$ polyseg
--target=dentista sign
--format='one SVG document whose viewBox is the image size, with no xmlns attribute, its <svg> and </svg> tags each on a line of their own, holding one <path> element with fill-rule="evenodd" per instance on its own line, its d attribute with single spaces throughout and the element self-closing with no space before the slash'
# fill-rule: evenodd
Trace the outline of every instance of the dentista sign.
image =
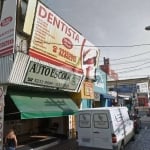
<svg viewBox="0 0 150 150">
<path fill-rule="evenodd" d="M 26 75 L 24 81 L 25 83 L 37 85 L 41 86 L 45 86 L 49 87 L 58 88 L 62 90 L 66 90 L 75 91 L 77 90 L 80 83 L 82 79 L 82 76 L 74 74 L 75 73 L 68 72 L 64 70 L 59 69 L 46 65 L 37 62 L 31 61 L 29 62 L 29 66 L 26 72 Z"/>
<path fill-rule="evenodd" d="M 42 3 L 38 2 L 36 11 L 35 16 L 34 24 L 32 32 L 31 41 L 29 51 L 29 55 L 42 61 L 47 62 L 59 67 L 63 65 L 64 68 L 71 71 L 75 71 L 77 73 L 83 74 L 82 66 L 81 62 L 82 58 L 82 51 L 85 40 L 85 38 L 78 32 L 72 27 L 68 24 L 62 19 L 44 5 Z"/>
</svg>

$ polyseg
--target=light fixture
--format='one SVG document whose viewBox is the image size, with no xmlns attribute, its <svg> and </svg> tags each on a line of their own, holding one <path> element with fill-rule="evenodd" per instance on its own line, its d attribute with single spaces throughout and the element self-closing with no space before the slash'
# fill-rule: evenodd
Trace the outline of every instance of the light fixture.
<svg viewBox="0 0 150 150">
<path fill-rule="evenodd" d="M 150 30 L 150 26 L 146 26 L 145 29 L 146 30 Z"/>
</svg>

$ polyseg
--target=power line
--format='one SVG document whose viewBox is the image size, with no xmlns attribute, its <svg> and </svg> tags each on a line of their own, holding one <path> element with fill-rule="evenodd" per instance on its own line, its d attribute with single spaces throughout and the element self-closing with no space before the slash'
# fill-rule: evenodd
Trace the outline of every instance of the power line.
<svg viewBox="0 0 150 150">
<path fill-rule="evenodd" d="M 83 45 L 86 47 L 96 47 L 94 48 L 98 47 L 96 48 L 105 47 L 112 48 L 110 47 L 115 48 L 123 48 L 121 47 L 125 48 L 134 47 L 149 46 L 150 44 L 150 43 L 140 43 L 142 44 L 138 44 L 126 45 Z M 49 44 L 62 45 L 64 44 L 58 43 L 54 43 L 56 42 L 51 43 L 53 42 L 41 41 L 36 41 L 36 42 Z M 83 46 L 79 44 L 80 45 L 77 44 L 75 44 L 71 46 Z"/>
<path fill-rule="evenodd" d="M 116 65 L 120 65 L 133 63 L 142 62 L 146 60 L 144 59 L 137 59 L 139 60 L 131 61 L 127 61 L 119 63 L 115 63 L 111 64 L 113 63 L 110 64 L 114 66 Z"/>
<path fill-rule="evenodd" d="M 150 44 L 150 43 L 145 43 L 147 44 L 143 43 L 142 44 L 138 44 L 128 45 L 101 45 L 97 46 L 93 45 L 95 46 L 91 45 L 83 45 L 86 47 L 93 47 L 97 48 L 95 47 L 100 48 L 101 47 L 102 49 L 102 47 L 117 48 L 123 48 L 136 47 L 145 46 L 149 46 Z M 113 59 L 110 61 L 116 61 L 130 58 L 140 56 L 145 54 L 150 53 L 150 51 L 146 51 L 148 52 L 145 52 L 137 54 L 130 56 L 117 59 Z M 128 73 L 132 71 L 134 71 L 140 69 L 144 69 L 142 68 L 138 68 L 136 69 L 132 69 L 127 71 L 117 72 L 120 73 Z M 44 41 L 36 41 L 40 43 L 43 42 L 41 43 L 51 44 L 62 45 L 64 44 L 56 43 L 51 43 Z M 140 66 L 138 65 L 139 66 L 131 67 L 130 68 L 135 68 Z M 75 46 L 82 46 L 80 45 L 72 45 Z M 147 68 L 150 67 L 150 66 L 146 67 L 143 68 Z M 124 68 L 127 69 L 128 69 L 128 68 Z M 142 65 L 144 65 L 143 63 Z"/>
<path fill-rule="evenodd" d="M 95 46 L 85 45 L 83 46 L 90 47 L 99 47 L 97 48 L 102 47 L 115 48 L 126 48 L 135 47 L 148 46 L 150 45 L 150 43 L 141 43 L 143 44 L 139 44 L 127 45 L 101 45 L 97 46 L 99 45 Z M 79 45 L 74 45 L 77 46 L 81 46 Z"/>
<path fill-rule="evenodd" d="M 111 59 L 111 61 L 118 61 L 119 60 L 131 58 L 143 55 L 149 53 L 150 53 L 150 51 L 146 51 L 148 52 L 145 52 L 133 55 L 126 57 L 124 57 L 116 59 Z"/>
<path fill-rule="evenodd" d="M 117 47 L 115 48 L 119 47 L 118 48 L 122 47 L 126 48 L 133 47 L 145 46 L 149 46 L 150 44 L 150 43 L 146 43 L 146 45 L 144 42 L 143 44 L 139 44 L 127 45 L 110 45 L 106 46 L 108 45 L 95 46 L 96 47 Z"/>
<path fill-rule="evenodd" d="M 150 63 L 150 61 L 148 61 L 144 62 L 146 60 L 144 59 L 145 60 L 141 59 L 143 60 L 130 61 L 131 62 L 126 61 L 121 63 L 111 64 L 112 65 L 119 65 L 124 64 L 128 65 L 126 64 L 137 63 L 138 62 L 139 64 L 139 61 L 141 61 L 144 63 L 134 66 L 125 68 L 117 69 L 115 71 L 127 69 L 135 68 L 143 65 L 148 64 Z M 131 57 L 136 56 L 140 56 L 144 54 L 150 53 L 150 51 L 148 51 L 143 53 L 142 53 L 130 56 Z"/>
<path fill-rule="evenodd" d="M 126 71 L 116 72 L 120 74 L 123 73 L 130 73 L 128 72 L 139 70 L 139 69 L 150 68 L 150 66 L 146 66 L 148 67 L 144 67 L 135 69 L 128 70 Z"/>
<path fill-rule="evenodd" d="M 135 45 L 118 46 L 95 46 L 85 45 L 83 46 L 90 47 L 128 47 L 126 48 L 130 47 L 134 47 L 143 46 L 150 45 L 150 44 L 137 44 Z M 126 73 L 130 73 L 132 71 L 139 70 L 140 69 L 149 68 L 150 66 L 139 68 L 135 69 L 131 69 L 129 68 L 135 68 L 143 65 L 146 64 L 146 63 L 136 66 L 127 68 L 123 68 L 125 69 L 130 69 L 130 70 L 125 71 L 117 72 L 119 74 Z M 139 56 L 149 53 L 150 53 L 150 51 L 146 51 L 148 52 L 145 52 L 137 54 L 130 56 L 117 59 L 113 59 L 110 61 L 115 61 L 119 60 L 126 59 Z M 48 44 L 52 44 L 63 45 L 61 44 L 55 43 L 51 43 L 43 42 Z M 82 46 L 80 45 L 73 45 L 76 46 Z M 129 77 L 131 76 L 126 76 L 126 78 Z M 149 63 L 150 63 L 150 62 L 146 62 Z M 121 64 L 120 62 L 119 65 Z M 123 70 L 122 68 L 121 70 Z M 138 76 L 137 74 L 136 76 Z"/>
<path fill-rule="evenodd" d="M 128 69 L 134 68 L 145 65 L 145 64 L 149 64 L 150 62 L 150 61 L 139 65 L 134 66 L 125 68 L 117 69 L 115 71 Z"/>
<path fill-rule="evenodd" d="M 135 78 L 135 76 L 133 75 L 129 75 L 131 76 L 119 76 L 119 78 L 120 80 L 127 79 Z M 147 78 L 149 76 L 146 74 L 144 75 L 136 75 L 136 78 Z"/>
<path fill-rule="evenodd" d="M 136 75 L 136 77 L 141 77 L 139 78 L 143 77 L 142 78 L 144 77 L 145 78 L 150 76 L 147 74 L 143 74 L 141 75 Z M 135 75 L 128 75 L 126 76 L 120 76 L 120 78 L 127 78 L 134 77 L 135 79 Z"/>
</svg>

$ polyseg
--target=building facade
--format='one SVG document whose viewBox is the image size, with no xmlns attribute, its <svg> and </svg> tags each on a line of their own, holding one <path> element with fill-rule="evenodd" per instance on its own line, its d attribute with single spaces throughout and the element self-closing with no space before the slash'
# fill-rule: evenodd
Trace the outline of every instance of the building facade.
<svg viewBox="0 0 150 150">
<path fill-rule="evenodd" d="M 14 128 L 18 137 L 20 143 L 24 142 L 29 135 L 40 134 L 58 134 L 67 138 L 69 137 L 73 137 L 75 133 L 75 114 L 79 108 L 88 107 L 92 107 L 90 101 L 94 99 L 93 82 L 95 79 L 95 72 L 99 59 L 99 51 L 93 44 L 88 41 L 76 30 L 44 4 L 37 0 L 32 1 L 20 0 L 6 0 L 1 2 L 0 41 L 0 119 L 1 117 L 0 124 L 0 150 L 3 146 L 3 140 L 9 128 Z M 93 47 L 92 49 L 86 46 L 87 44 Z"/>
</svg>

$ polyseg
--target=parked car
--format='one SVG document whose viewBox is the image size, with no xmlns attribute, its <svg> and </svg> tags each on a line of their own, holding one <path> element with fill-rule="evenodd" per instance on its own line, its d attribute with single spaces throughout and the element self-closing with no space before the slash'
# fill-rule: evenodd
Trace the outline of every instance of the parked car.
<svg viewBox="0 0 150 150">
<path fill-rule="evenodd" d="M 140 118 L 142 118 L 137 114 L 131 114 L 130 117 L 131 121 L 132 119 L 134 123 L 134 129 L 135 133 L 139 133 L 142 126 Z"/>
</svg>

